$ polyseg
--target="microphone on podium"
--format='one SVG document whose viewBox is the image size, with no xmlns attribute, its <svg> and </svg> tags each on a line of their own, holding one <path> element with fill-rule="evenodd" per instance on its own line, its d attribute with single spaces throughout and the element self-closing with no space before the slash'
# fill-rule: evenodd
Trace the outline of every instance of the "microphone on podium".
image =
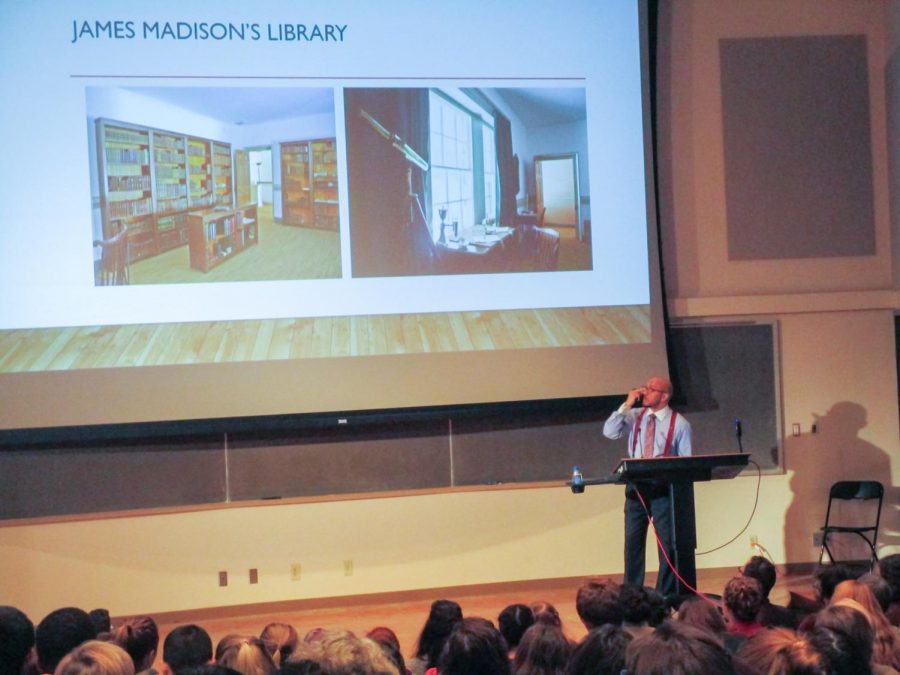
<svg viewBox="0 0 900 675">
<path fill-rule="evenodd" d="M 737 440 L 738 444 L 739 452 L 743 453 L 742 440 L 742 422 L 739 418 L 735 418 L 735 433 Z"/>
</svg>

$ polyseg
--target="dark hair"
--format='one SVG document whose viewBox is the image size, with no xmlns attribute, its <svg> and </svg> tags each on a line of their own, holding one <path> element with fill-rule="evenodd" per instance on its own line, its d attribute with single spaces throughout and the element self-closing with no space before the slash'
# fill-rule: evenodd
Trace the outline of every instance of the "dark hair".
<svg viewBox="0 0 900 675">
<path fill-rule="evenodd" d="M 382 651 L 389 661 L 395 665 L 400 675 L 404 675 L 407 671 L 405 661 L 402 655 L 399 639 L 393 630 L 387 627 L 380 626 L 370 630 L 366 637 L 378 644 Z"/>
<path fill-rule="evenodd" d="M 761 585 L 764 597 L 768 598 L 770 592 L 776 583 L 777 573 L 774 564 L 764 557 L 760 556 L 753 556 L 747 561 L 742 570 L 742 575 L 756 579 Z"/>
<path fill-rule="evenodd" d="M 15 607 L 7 606 L 0 606 L 0 675 L 19 675 L 27 659 L 30 649 L 35 645 L 35 631 L 33 623 L 25 614 Z"/>
<path fill-rule="evenodd" d="M 861 675 L 871 672 L 875 633 L 869 619 L 861 612 L 848 606 L 839 604 L 826 607 L 817 614 L 814 630 L 809 633 L 810 642 L 822 655 L 830 669 L 834 674 Z"/>
<path fill-rule="evenodd" d="M 453 630 L 463 618 L 462 611 L 459 604 L 451 600 L 441 599 L 433 602 L 427 619 L 418 638 L 415 656 L 426 661 L 427 667 L 435 667 L 441 654 L 444 644 Z"/>
<path fill-rule="evenodd" d="M 39 665 L 44 673 L 52 673 L 65 655 L 85 641 L 94 639 L 96 635 L 94 624 L 87 613 L 83 610 L 72 607 L 58 609 L 47 615 L 37 627 L 35 635 L 35 643 Z"/>
<path fill-rule="evenodd" d="M 886 612 L 891 603 L 892 591 L 889 583 L 883 578 L 873 573 L 868 573 L 860 577 L 858 581 L 869 588 L 876 600 L 882 611 Z"/>
<path fill-rule="evenodd" d="M 732 658 L 720 640 L 709 632 L 682 622 L 665 621 L 652 632 L 635 639 L 628 646 L 626 654 L 626 664 L 629 675 L 695 675 L 699 673 L 716 673 L 716 675 L 734 675 L 735 669 Z"/>
<path fill-rule="evenodd" d="M 900 553 L 887 556 L 879 561 L 879 571 L 881 576 L 890 586 L 892 590 L 891 602 L 900 602 Z"/>
<path fill-rule="evenodd" d="M 627 584 L 620 587 L 619 603 L 622 611 L 623 620 L 629 623 L 636 624 L 646 623 L 651 626 L 657 626 L 665 619 L 668 613 L 668 608 L 662 595 L 652 589 L 642 586 Z"/>
<path fill-rule="evenodd" d="M 551 603 L 544 601 L 539 601 L 532 604 L 531 608 L 534 618 L 535 623 L 543 623 L 562 628 L 562 623 L 560 615 L 556 607 Z"/>
<path fill-rule="evenodd" d="M 178 675 L 241 675 L 238 671 L 228 667 L 212 663 L 204 663 L 199 665 L 182 667 L 178 672 Z"/>
<path fill-rule="evenodd" d="M 560 627 L 549 623 L 542 623 L 538 622 L 525 631 L 515 657 L 515 675 L 563 675 L 567 664 L 573 650 L 573 646 Z"/>
<path fill-rule="evenodd" d="M 810 646 L 820 655 L 826 672 L 830 675 L 872 675 L 871 662 L 860 654 L 854 640 L 847 635 L 841 632 L 828 627 L 817 625 L 807 636 Z"/>
<path fill-rule="evenodd" d="M 173 672 L 179 675 L 182 669 L 194 667 L 209 663 L 213 656 L 212 642 L 208 633 L 202 627 L 192 624 L 175 627 L 166 637 L 163 644 L 163 660 Z"/>
<path fill-rule="evenodd" d="M 279 675 L 326 675 L 324 668 L 317 661 L 308 658 L 296 659 L 292 658 L 282 665 L 279 671 Z"/>
<path fill-rule="evenodd" d="M 612 580 L 599 577 L 591 577 L 583 582 L 577 592 L 576 599 L 576 610 L 583 624 L 589 629 L 597 628 L 605 624 L 622 624 L 622 611 L 619 602 L 620 586 Z"/>
<path fill-rule="evenodd" d="M 515 648 L 519 643 L 524 633 L 535 621 L 531 608 L 523 604 L 512 604 L 503 609 L 498 616 L 498 626 L 500 631 L 510 648 Z"/>
<path fill-rule="evenodd" d="M 112 629 L 111 624 L 110 614 L 108 610 L 103 608 L 98 608 L 92 610 L 88 613 L 95 626 L 96 634 L 99 635 L 102 633 L 110 633 Z"/>
<path fill-rule="evenodd" d="M 847 566 L 840 564 L 821 565 L 814 571 L 814 577 L 817 590 L 820 599 L 826 602 L 831 598 L 837 585 L 841 582 L 846 580 L 855 579 L 861 575 L 861 572 L 856 572 Z"/>
<path fill-rule="evenodd" d="M 480 618 L 464 618 L 456 627 L 446 641 L 439 661 L 438 672 L 442 675 L 507 675 L 511 672 L 510 663 L 507 655 L 508 647 L 500 632 L 488 621 Z"/>
<path fill-rule="evenodd" d="M 619 675 L 625 666 L 625 657 L 627 648 L 633 637 L 620 626 L 608 624 L 591 631 L 574 650 L 570 658 L 566 671 L 567 675 Z"/>
<path fill-rule="evenodd" d="M 761 583 L 752 577 L 738 576 L 731 579 L 726 586 L 723 595 L 723 601 L 725 606 L 737 620 L 746 623 L 754 621 L 762 605 L 764 598 Z"/>
<path fill-rule="evenodd" d="M 142 616 L 127 620 L 112 632 L 111 641 L 124 649 L 132 659 L 135 668 L 135 672 L 139 672 L 150 667 L 159 643 L 159 635 L 157 626 L 154 620 L 148 616 Z"/>
<path fill-rule="evenodd" d="M 704 597 L 695 595 L 685 598 L 679 608 L 677 615 L 678 621 L 707 631 L 715 635 L 723 633 L 727 627 L 720 608 L 710 600 Z"/>
</svg>

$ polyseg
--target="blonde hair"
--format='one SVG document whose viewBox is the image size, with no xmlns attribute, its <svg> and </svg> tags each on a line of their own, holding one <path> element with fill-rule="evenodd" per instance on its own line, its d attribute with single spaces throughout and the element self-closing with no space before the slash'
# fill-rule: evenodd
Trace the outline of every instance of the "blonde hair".
<svg viewBox="0 0 900 675">
<path fill-rule="evenodd" d="M 397 667 L 386 657 L 377 643 L 369 638 L 359 638 L 348 631 L 337 631 L 323 630 L 316 633 L 315 638 L 302 642 L 292 659 L 308 659 L 319 663 L 331 675 L 353 675 L 360 672 L 365 672 L 371 675 L 399 675 Z"/>
<path fill-rule="evenodd" d="M 83 643 L 68 653 L 60 662 L 55 670 L 54 675 L 135 675 L 134 665 L 132 659 L 125 650 L 115 644 L 95 640 L 91 640 Z"/>
<path fill-rule="evenodd" d="M 237 671 L 243 675 L 275 675 L 278 669 L 263 641 L 257 637 L 232 634 L 223 638 L 216 647 L 216 661 L 218 665 L 225 666 Z"/>
<path fill-rule="evenodd" d="M 287 660 L 296 649 L 299 642 L 299 638 L 296 630 L 288 624 L 274 622 L 267 625 L 263 630 L 260 637 L 266 645 L 270 652 L 276 665 L 280 666 Z"/>
</svg>

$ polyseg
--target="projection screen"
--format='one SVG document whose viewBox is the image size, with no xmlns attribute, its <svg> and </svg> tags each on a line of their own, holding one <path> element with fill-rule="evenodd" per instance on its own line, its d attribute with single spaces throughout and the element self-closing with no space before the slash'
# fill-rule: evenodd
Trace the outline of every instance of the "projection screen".
<svg viewBox="0 0 900 675">
<path fill-rule="evenodd" d="M 38 0 L 0 4 L 5 31 L 0 71 L 7 94 L 0 127 L 7 158 L 0 169 L 3 244 L 0 248 L 0 430 L 400 408 L 592 396 L 622 392 L 654 373 L 666 371 L 647 106 L 646 40 L 640 3 L 590 0 L 426 3 L 407 0 L 324 2 L 113 3 L 104 0 L 70 3 Z"/>
</svg>

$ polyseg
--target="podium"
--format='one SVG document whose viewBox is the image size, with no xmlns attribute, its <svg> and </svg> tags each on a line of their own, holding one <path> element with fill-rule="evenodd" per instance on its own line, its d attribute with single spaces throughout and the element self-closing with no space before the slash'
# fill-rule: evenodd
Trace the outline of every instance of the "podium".
<svg viewBox="0 0 900 675">
<path fill-rule="evenodd" d="M 735 478 L 749 463 L 749 455 L 741 453 L 728 453 L 680 457 L 624 458 L 610 476 L 569 481 L 567 485 L 577 494 L 584 491 L 585 486 L 605 484 L 634 484 L 639 490 L 641 485 L 667 485 L 673 525 L 673 540 L 674 557 L 672 561 L 679 577 L 677 581 L 677 595 L 691 592 L 687 585 L 696 589 L 696 565 L 695 560 L 696 538 L 696 524 L 693 488 L 695 482 Z"/>
</svg>

